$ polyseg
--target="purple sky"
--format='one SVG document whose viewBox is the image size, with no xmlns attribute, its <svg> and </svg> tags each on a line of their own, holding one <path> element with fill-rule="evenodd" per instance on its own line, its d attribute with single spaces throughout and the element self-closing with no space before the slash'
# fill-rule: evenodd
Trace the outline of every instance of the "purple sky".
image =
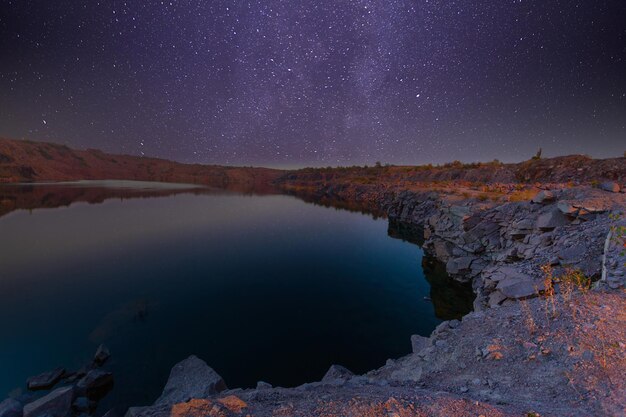
<svg viewBox="0 0 626 417">
<path fill-rule="evenodd" d="M 376 161 L 415 164 L 432 162 L 491 160 L 516 161 L 529 158 L 541 146 L 546 156 L 582 152 L 598 157 L 623 155 L 626 144 L 626 1 L 534 0 L 422 0 L 180 1 L 6 0 L 0 3 L 0 136 L 53 141 L 81 148 L 92 147 L 111 152 L 152 155 L 189 162 L 278 166 L 282 167 L 372 164 Z"/>
</svg>

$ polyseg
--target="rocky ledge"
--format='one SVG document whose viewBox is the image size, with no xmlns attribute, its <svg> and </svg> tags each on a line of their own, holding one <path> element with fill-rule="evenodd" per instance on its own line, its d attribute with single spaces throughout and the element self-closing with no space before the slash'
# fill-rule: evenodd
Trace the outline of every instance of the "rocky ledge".
<svg viewBox="0 0 626 417">
<path fill-rule="evenodd" d="M 529 201 L 492 204 L 466 200 L 450 202 L 434 199 L 432 195 L 407 192 L 401 193 L 385 205 L 390 217 L 398 221 L 423 225 L 426 250 L 446 265 L 447 272 L 460 281 L 471 281 L 477 296 L 474 309 L 479 310 L 534 296 L 547 290 L 562 277 L 576 271 L 593 280 L 602 278 L 601 282 L 613 289 L 623 288 L 624 270 L 617 257 L 620 251 L 604 248 L 611 229 L 625 224 L 623 214 L 626 207 L 626 194 L 611 192 L 620 186 L 610 187 L 607 183 L 607 190 L 589 187 L 565 188 L 541 191 Z M 603 262 L 604 255 L 609 257 Z M 607 264 L 610 271 L 607 275 Z"/>
</svg>

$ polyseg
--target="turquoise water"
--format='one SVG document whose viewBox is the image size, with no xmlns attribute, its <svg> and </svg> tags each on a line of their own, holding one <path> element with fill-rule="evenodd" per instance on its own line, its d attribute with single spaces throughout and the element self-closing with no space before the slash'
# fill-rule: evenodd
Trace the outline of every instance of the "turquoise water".
<svg viewBox="0 0 626 417">
<path fill-rule="evenodd" d="M 259 379 L 281 386 L 293 386 L 321 378 L 331 364 L 338 363 L 360 373 L 383 365 L 386 359 L 410 353 L 410 334 L 428 335 L 443 317 L 436 317 L 433 303 L 450 304 L 455 295 L 444 291 L 446 300 L 437 300 L 427 279 L 441 283 L 442 277 L 425 276 L 421 250 L 417 245 L 389 237 L 387 221 L 356 213 L 311 205 L 292 197 L 279 195 L 259 196 L 175 193 L 151 198 L 105 198 L 101 204 L 64 201 L 65 207 L 10 211 L 0 218 L 0 396 L 23 388 L 26 377 L 60 366 L 75 369 L 88 362 L 99 343 L 105 343 L 113 354 L 106 367 L 115 373 L 115 386 L 100 407 L 150 404 L 158 397 L 173 364 L 194 353 L 222 375 L 229 387 L 252 387 Z M 37 190 L 49 202 L 66 186 L 53 186 L 48 194 Z M 471 304 L 464 301 L 448 314 L 456 316 Z M 11 190 L 11 197 L 0 188 L 5 203 L 22 191 Z"/>
</svg>

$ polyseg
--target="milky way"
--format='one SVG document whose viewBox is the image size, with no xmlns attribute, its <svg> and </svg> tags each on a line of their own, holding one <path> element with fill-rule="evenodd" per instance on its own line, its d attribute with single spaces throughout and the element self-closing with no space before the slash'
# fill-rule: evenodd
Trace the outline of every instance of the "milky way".
<svg viewBox="0 0 626 417">
<path fill-rule="evenodd" d="M 516 161 L 530 157 L 541 146 L 545 155 L 585 153 L 600 157 L 621 155 L 626 149 L 626 1 L 608 1 L 493 1 L 310 0 L 292 1 L 94 1 L 0 1 L 0 136 L 61 142 L 71 146 L 164 157 L 187 162 L 281 166 L 372 164 L 376 161 L 399 163 L 490 160 Z"/>
</svg>

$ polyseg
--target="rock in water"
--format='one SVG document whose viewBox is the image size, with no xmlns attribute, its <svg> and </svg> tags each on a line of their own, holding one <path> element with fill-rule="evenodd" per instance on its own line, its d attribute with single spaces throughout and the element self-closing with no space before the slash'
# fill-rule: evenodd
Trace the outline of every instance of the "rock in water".
<svg viewBox="0 0 626 417">
<path fill-rule="evenodd" d="M 0 403 L 0 417 L 21 417 L 23 408 L 22 404 L 16 400 L 11 398 L 8 398 Z"/>
<path fill-rule="evenodd" d="M 76 385 L 77 390 L 82 394 L 87 394 L 96 393 L 97 391 L 104 390 L 111 386 L 113 383 L 113 374 L 99 369 L 95 369 L 90 371 L 81 379 L 80 379 Z"/>
<path fill-rule="evenodd" d="M 155 405 L 165 405 L 185 402 L 193 398 L 204 398 L 219 393 L 227 388 L 223 378 L 202 360 L 193 355 L 173 366 L 169 378 L 161 396 L 155 403 Z"/>
<path fill-rule="evenodd" d="M 27 381 L 27 385 L 28 389 L 34 390 L 43 389 L 48 389 L 55 385 L 59 381 L 63 375 L 65 371 L 63 368 L 58 368 L 51 371 L 45 372 L 39 375 L 31 377 Z"/>
<path fill-rule="evenodd" d="M 347 380 L 354 376 L 354 375 L 351 371 L 344 367 L 339 365 L 331 365 L 331 366 L 322 379 L 322 382 L 329 382 L 339 380 Z"/>
<path fill-rule="evenodd" d="M 110 356 L 110 352 L 108 348 L 103 344 L 101 344 L 98 348 L 94 356 L 94 362 L 99 366 L 103 364 Z"/>
<path fill-rule="evenodd" d="M 37 400 L 26 405 L 23 410 L 23 417 L 40 417 L 44 416 L 53 417 L 67 417 L 71 416 L 73 399 L 74 395 L 73 387 L 61 387 L 63 388 L 58 388 L 47 395 Z"/>
<path fill-rule="evenodd" d="M 90 400 L 86 397 L 77 397 L 73 404 L 74 409 L 79 412 L 87 412 L 90 410 L 91 406 Z"/>
</svg>

